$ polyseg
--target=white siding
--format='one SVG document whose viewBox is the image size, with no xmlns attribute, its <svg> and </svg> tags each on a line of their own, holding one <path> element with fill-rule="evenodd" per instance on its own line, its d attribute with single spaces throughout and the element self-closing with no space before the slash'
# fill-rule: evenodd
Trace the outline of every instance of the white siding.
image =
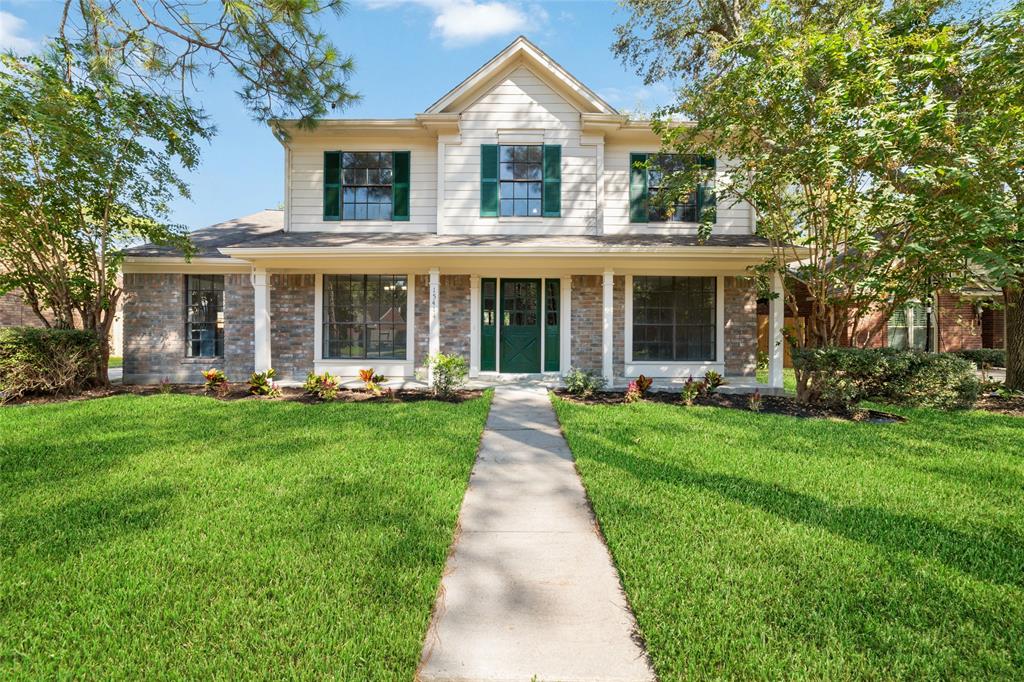
<svg viewBox="0 0 1024 682">
<path fill-rule="evenodd" d="M 377 139 L 353 135 L 345 136 L 318 134 L 314 132 L 291 140 L 291 179 L 289 193 L 290 229 L 294 231 L 371 232 L 393 231 L 398 232 L 435 232 L 436 226 L 436 140 L 426 137 L 418 139 L 386 138 Z M 323 155 L 325 151 L 410 151 L 410 221 L 323 221 Z"/>
<path fill-rule="evenodd" d="M 659 151 L 658 145 L 627 144 L 616 144 L 605 146 L 605 194 L 604 233 L 611 234 L 628 232 L 639 233 L 693 234 L 697 232 L 698 225 L 694 223 L 629 223 L 629 159 L 631 153 L 655 153 Z M 751 232 L 751 211 L 748 203 L 718 203 L 715 223 L 713 234 L 747 234 Z M 729 161 L 720 158 L 717 162 L 716 175 L 721 178 L 727 177 Z"/>
<path fill-rule="evenodd" d="M 594 233 L 597 228 L 597 169 L 596 146 L 585 146 L 580 144 L 580 113 L 527 68 L 520 66 L 503 77 L 484 95 L 464 110 L 461 116 L 461 144 L 446 144 L 443 216 L 443 232 L 448 233 L 485 234 L 571 234 Z M 480 145 L 499 143 L 499 138 L 516 135 L 532 137 L 539 143 L 562 145 L 561 218 L 480 218 Z"/>
</svg>

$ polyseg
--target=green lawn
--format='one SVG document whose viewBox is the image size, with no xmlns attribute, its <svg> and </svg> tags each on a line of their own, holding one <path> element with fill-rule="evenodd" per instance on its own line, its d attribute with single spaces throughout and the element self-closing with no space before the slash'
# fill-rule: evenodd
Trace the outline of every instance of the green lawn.
<svg viewBox="0 0 1024 682">
<path fill-rule="evenodd" d="M 0 408 L 0 679 L 111 678 L 247 679 L 268 678 L 412 679 L 487 410 L 489 397 L 456 404 L 435 402 L 306 404 L 252 400 L 228 402 L 179 394 Z"/>
<path fill-rule="evenodd" d="M 783 373 L 783 384 L 786 391 L 794 393 L 796 392 L 796 382 L 795 373 L 792 368 L 784 368 Z M 768 383 L 768 369 L 759 369 L 756 373 L 757 381 L 763 383 Z"/>
<path fill-rule="evenodd" d="M 555 405 L 661 680 L 700 678 L 907 679 L 1020 679 L 1024 658 L 1024 419 L 978 412 L 947 414 L 926 410 L 898 410 L 910 418 L 909 423 L 885 425 L 789 418 L 712 407 L 684 408 L 668 405 L 586 406 L 555 400 Z"/>
<path fill-rule="evenodd" d="M 123 366 L 123 358 L 120 356 L 109 356 L 108 361 L 108 368 L 118 368 Z"/>
</svg>

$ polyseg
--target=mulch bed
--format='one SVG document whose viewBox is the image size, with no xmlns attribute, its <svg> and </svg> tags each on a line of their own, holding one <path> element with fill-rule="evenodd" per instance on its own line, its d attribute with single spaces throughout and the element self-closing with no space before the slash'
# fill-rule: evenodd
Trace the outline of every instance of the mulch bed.
<svg viewBox="0 0 1024 682">
<path fill-rule="evenodd" d="M 760 413 L 778 414 L 802 418 L 821 418 L 863 422 L 891 423 L 908 421 L 903 416 L 875 410 L 857 408 L 846 410 L 806 405 L 789 396 L 762 395 Z M 709 395 L 702 395 L 694 400 L 694 405 L 720 407 L 750 411 L 750 394 L 714 393 Z M 603 405 L 624 404 L 624 392 L 598 392 L 588 398 L 581 398 L 570 394 L 563 389 L 554 391 L 560 398 L 577 403 Z M 645 397 L 644 401 L 684 406 L 677 392 L 651 391 Z"/>
<path fill-rule="evenodd" d="M 1024 417 L 1024 396 L 1019 395 L 1012 397 L 1001 397 L 994 394 L 982 396 L 975 405 L 976 409 L 1015 416 Z"/>
<path fill-rule="evenodd" d="M 336 402 L 413 402 L 428 400 L 448 402 L 460 402 L 480 397 L 484 392 L 480 390 L 461 390 L 449 399 L 437 397 L 427 390 L 394 390 L 391 395 L 377 395 L 362 389 L 340 388 L 333 401 L 322 401 L 305 393 L 300 387 L 282 387 L 280 395 L 275 397 L 257 396 L 251 395 L 244 384 L 233 385 L 225 394 L 207 392 L 202 385 L 180 384 L 170 384 L 165 386 L 153 385 L 113 385 L 109 387 L 90 389 L 72 395 L 28 396 L 7 404 L 38 404 L 67 402 L 96 399 L 119 395 L 135 395 L 146 396 L 162 394 L 177 394 L 203 396 L 225 401 L 248 400 L 264 400 L 307 403 Z"/>
</svg>

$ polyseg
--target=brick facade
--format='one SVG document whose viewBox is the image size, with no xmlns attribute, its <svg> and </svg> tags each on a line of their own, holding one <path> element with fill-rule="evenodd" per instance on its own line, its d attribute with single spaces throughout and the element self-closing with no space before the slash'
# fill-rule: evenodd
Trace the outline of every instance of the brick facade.
<svg viewBox="0 0 1024 682">
<path fill-rule="evenodd" d="M 303 381 L 314 368 L 315 318 L 315 274 L 273 274 L 270 280 L 271 365 L 276 370 L 278 379 L 284 381 Z"/>
<path fill-rule="evenodd" d="M 988 348 L 1000 348 L 1004 349 L 1006 347 L 1005 324 L 1005 311 L 1002 309 L 986 309 L 983 314 L 982 319 L 982 339 L 983 347 Z"/>
<path fill-rule="evenodd" d="M 244 381 L 254 370 L 254 291 L 249 274 L 227 274 L 225 278 L 224 313 L 225 345 L 224 371 L 232 381 Z"/>
<path fill-rule="evenodd" d="M 440 340 L 441 352 L 461 356 L 469 362 L 471 342 L 470 336 L 471 330 L 471 288 L 469 275 L 440 275 Z"/>
<path fill-rule="evenodd" d="M 602 275 L 573 275 L 571 294 L 571 340 L 570 365 L 575 368 L 600 372 L 602 368 L 602 312 L 603 306 Z"/>
<path fill-rule="evenodd" d="M 756 285 L 753 278 L 739 277 L 724 277 L 724 355 L 726 376 L 753 376 L 756 372 L 757 334 L 757 302 Z"/>
<path fill-rule="evenodd" d="M 936 309 L 937 313 L 935 322 L 937 330 L 937 350 L 942 351 L 969 350 L 982 348 L 980 320 L 973 302 L 969 300 L 961 300 L 958 295 L 947 292 L 940 292 L 937 297 L 938 305 Z"/>
<path fill-rule="evenodd" d="M 43 323 L 28 304 L 22 300 L 20 291 L 15 290 L 0 296 L 0 327 L 18 326 L 41 327 Z"/>
<path fill-rule="evenodd" d="M 613 276 L 613 337 L 612 341 L 613 351 L 613 376 L 620 377 L 625 376 L 625 357 L 624 353 L 625 343 L 625 276 Z"/>
<path fill-rule="evenodd" d="M 429 275 L 415 275 L 415 300 L 414 323 L 415 327 L 414 356 L 414 371 L 424 367 L 429 351 Z"/>
</svg>

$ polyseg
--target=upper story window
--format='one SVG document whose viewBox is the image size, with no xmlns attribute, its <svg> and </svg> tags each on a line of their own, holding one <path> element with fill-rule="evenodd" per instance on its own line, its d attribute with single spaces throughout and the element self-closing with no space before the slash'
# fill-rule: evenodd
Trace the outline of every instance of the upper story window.
<svg viewBox="0 0 1024 682">
<path fill-rule="evenodd" d="M 185 275 L 186 303 L 186 327 L 185 332 L 187 357 L 223 357 L 224 335 L 224 275 Z"/>
<path fill-rule="evenodd" d="M 481 188 L 480 193 L 482 217 L 523 217 L 528 218 L 559 217 L 561 213 L 561 145 L 481 145 Z"/>
<path fill-rule="evenodd" d="M 542 216 L 542 190 L 543 178 L 542 145 L 501 145 L 499 149 L 500 163 L 499 169 L 500 189 L 500 216 L 537 217 Z"/>
<path fill-rule="evenodd" d="M 672 200 L 660 193 L 666 190 L 666 176 L 679 172 L 698 164 L 709 170 L 715 169 L 715 158 L 694 155 L 672 154 L 654 154 L 632 153 L 630 157 L 630 222 L 700 222 L 705 218 L 715 218 L 712 212 L 715 204 L 712 183 L 701 183 L 685 196 Z M 636 167 L 646 163 L 647 167 Z"/>
<path fill-rule="evenodd" d="M 333 151 L 324 153 L 324 220 L 363 220 L 398 221 L 409 220 L 410 162 L 410 153 L 403 151 L 367 152 L 348 152 Z"/>
</svg>

